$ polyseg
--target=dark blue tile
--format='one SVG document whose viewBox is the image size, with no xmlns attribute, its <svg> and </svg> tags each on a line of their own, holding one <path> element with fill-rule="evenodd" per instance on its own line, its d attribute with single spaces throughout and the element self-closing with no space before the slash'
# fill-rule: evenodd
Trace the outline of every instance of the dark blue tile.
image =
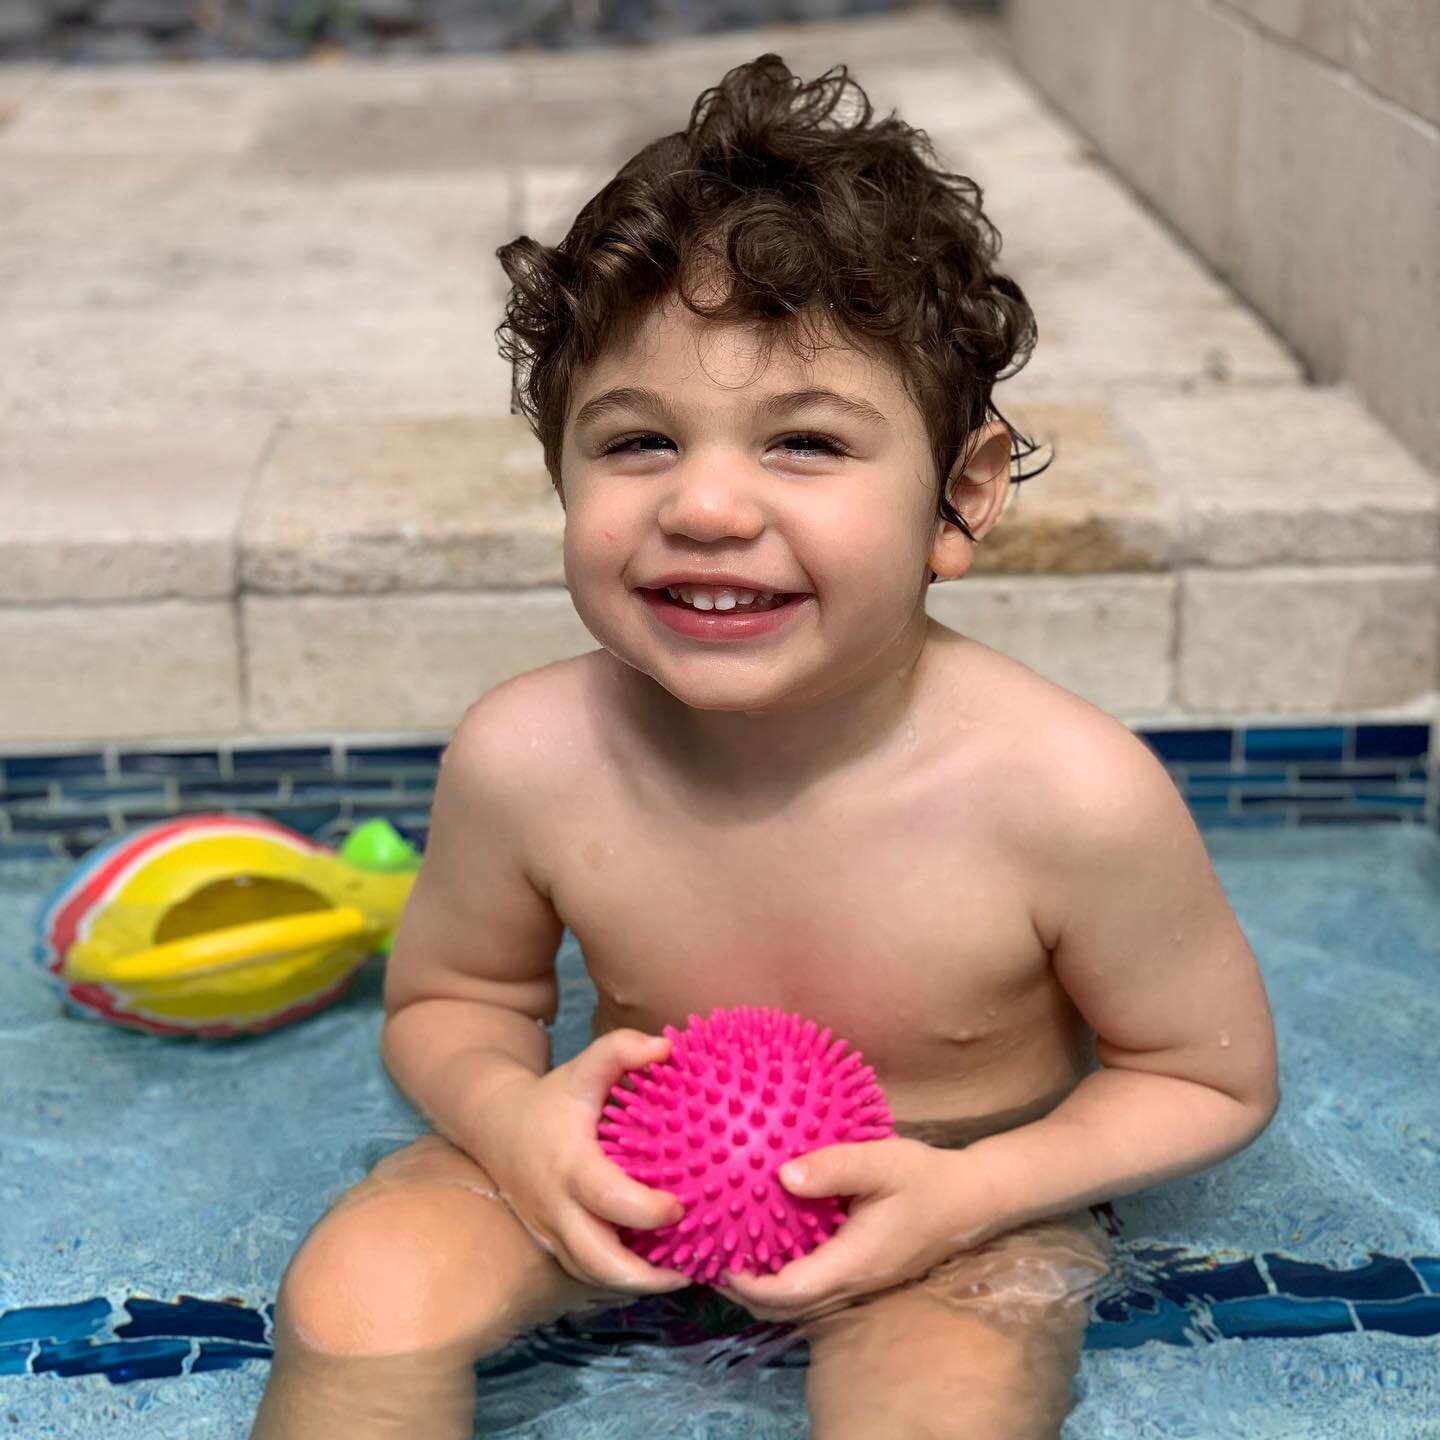
<svg viewBox="0 0 1440 1440">
<path fill-rule="evenodd" d="M 1360 1266 L 1341 1268 L 1293 1260 L 1279 1254 L 1265 1254 L 1264 1261 L 1277 1290 L 1290 1296 L 1341 1298 L 1355 1300 L 1392 1300 L 1420 1294 L 1422 1287 L 1416 1273 L 1405 1260 L 1383 1255 L 1372 1254 L 1368 1262 Z"/>
<path fill-rule="evenodd" d="M 264 1345 L 250 1345 L 224 1341 L 200 1343 L 198 1353 L 190 1369 L 190 1373 L 213 1370 L 234 1370 L 253 1360 L 270 1359 L 273 1354 L 271 1347 Z"/>
<path fill-rule="evenodd" d="M 166 750 L 124 751 L 117 757 L 121 773 L 185 776 L 213 775 L 217 777 L 222 773 L 221 759 L 218 751 L 205 749 L 191 750 Z"/>
<path fill-rule="evenodd" d="M 239 1303 L 207 1300 L 181 1294 L 176 1303 L 133 1297 L 124 1302 L 130 1319 L 114 1328 L 115 1336 L 130 1339 L 157 1336 L 176 1336 L 235 1340 L 262 1343 L 264 1339 L 264 1315 Z"/>
<path fill-rule="evenodd" d="M 1176 1267 L 1161 1273 L 1155 1282 L 1161 1293 L 1184 1305 L 1193 1298 L 1211 1302 L 1268 1295 L 1269 1289 L 1254 1260 L 1246 1260 L 1200 1267 Z"/>
<path fill-rule="evenodd" d="M 326 798 L 398 793 L 395 778 L 390 776 L 371 777 L 347 777 L 325 780 L 293 779 L 290 792 L 298 798 L 323 794 Z"/>
<path fill-rule="evenodd" d="M 1339 760 L 1343 758 L 1344 727 L 1316 726 L 1302 727 L 1259 727 L 1247 729 L 1243 735 L 1244 757 L 1248 760 L 1272 761 L 1286 759 L 1300 760 L 1319 759 Z"/>
<path fill-rule="evenodd" d="M 1335 806 L 1345 804 L 1349 798 L 1349 793 L 1343 789 L 1334 788 L 1321 791 L 1301 792 L 1297 790 L 1275 794 L 1240 794 L 1237 798 L 1242 810 L 1259 810 L 1270 809 L 1280 806 L 1293 806 L 1313 809 L 1322 806 Z"/>
<path fill-rule="evenodd" d="M 1440 1257 L 1409 1257 L 1408 1262 L 1419 1277 L 1426 1290 L 1431 1294 L 1440 1295 Z"/>
<path fill-rule="evenodd" d="M 1195 811 L 1202 811 L 1208 813 L 1229 813 L 1229 794 L 1212 795 L 1205 795 L 1187 794 L 1185 798 L 1190 808 Z"/>
<path fill-rule="evenodd" d="M 1368 1302 L 1356 1303 L 1353 1308 L 1363 1329 L 1412 1336 L 1440 1335 L 1440 1297 L 1427 1295 L 1390 1303 Z"/>
<path fill-rule="evenodd" d="M 255 778 L 248 780 L 194 779 L 179 780 L 177 788 L 181 800 L 204 796 L 213 796 L 221 798 L 242 798 L 256 801 L 279 800 L 280 792 L 278 781 L 274 778 Z"/>
<path fill-rule="evenodd" d="M 407 793 L 418 793 L 422 795 L 432 795 L 435 787 L 435 776 L 403 776 L 398 778 L 401 790 Z"/>
<path fill-rule="evenodd" d="M 67 1378 L 89 1374 L 103 1374 L 118 1384 L 138 1379 L 180 1375 L 190 1349 L 189 1340 L 157 1338 L 148 1340 L 96 1344 L 85 1341 L 43 1343 L 32 1363 L 32 1373 L 52 1373 Z"/>
<path fill-rule="evenodd" d="M 1217 1329 L 1228 1338 L 1267 1337 L 1276 1338 L 1353 1331 L 1355 1324 L 1348 1308 L 1341 1301 L 1292 1299 L 1285 1296 L 1269 1296 L 1261 1298 L 1221 1301 L 1211 1307 L 1211 1317 Z"/>
<path fill-rule="evenodd" d="M 1356 805 L 1369 805 L 1384 809 L 1403 810 L 1416 810 L 1423 809 L 1426 797 L 1422 794 L 1379 793 L 1369 790 L 1357 790 L 1353 798 Z"/>
<path fill-rule="evenodd" d="M 7 805 L 19 803 L 38 803 L 48 799 L 51 789 L 51 782 L 42 779 L 8 782 L 0 790 L 0 805 Z"/>
<path fill-rule="evenodd" d="M 334 772 L 332 747 L 327 746 L 267 748 L 249 748 L 231 747 L 232 768 L 236 775 L 249 775 L 257 772 L 283 774 L 289 774 L 297 771 L 320 772 Z"/>
<path fill-rule="evenodd" d="M 0 771 L 7 781 L 49 779 L 88 775 L 103 775 L 106 771 L 102 752 L 85 751 L 65 754 L 23 755 L 7 755 L 0 766 Z"/>
<path fill-rule="evenodd" d="M 1299 766 L 1294 773 L 1296 781 L 1302 783 L 1344 782 L 1352 785 L 1362 783 L 1370 787 L 1399 783 L 1407 778 L 1406 766 L 1398 765 L 1373 765 L 1337 766 Z"/>
<path fill-rule="evenodd" d="M 1326 811 L 1299 815 L 1296 822 L 1300 825 L 1319 825 L 1330 824 L 1361 825 L 1404 824 L 1410 812 L 1395 810 L 1370 810 L 1366 811 Z"/>
<path fill-rule="evenodd" d="M 440 743 L 388 746 L 345 746 L 345 758 L 348 769 L 410 769 L 438 767 L 444 744 Z"/>
<path fill-rule="evenodd" d="M 1357 759 L 1381 757 L 1420 758 L 1428 752 L 1430 728 L 1427 724 L 1378 724 L 1374 725 L 1356 725 L 1355 730 L 1355 755 Z"/>
<path fill-rule="evenodd" d="M 1289 777 L 1283 772 L 1245 771 L 1241 770 L 1220 775 L 1206 774 L 1191 774 L 1186 778 L 1185 784 L 1193 789 L 1224 790 L 1251 785 L 1269 784 L 1282 785 L 1289 783 Z"/>
<path fill-rule="evenodd" d="M 1229 729 L 1211 729 L 1154 731 L 1141 729 L 1134 731 L 1166 764 L 1177 764 L 1191 762 L 1226 762 L 1231 760 L 1234 750 L 1234 732 Z"/>
<path fill-rule="evenodd" d="M 126 800 L 149 799 L 162 803 L 169 795 L 167 780 L 159 779 L 151 780 L 111 781 L 92 778 L 61 781 L 59 787 L 62 800 L 96 803 Z"/>
<path fill-rule="evenodd" d="M 1087 1328 L 1084 1344 L 1088 1348 L 1131 1348 L 1151 1342 L 1185 1345 L 1192 1343 L 1195 1318 L 1190 1311 L 1168 1300 L 1161 1300 L 1152 1312 L 1131 1311 L 1124 1322 L 1104 1321 L 1093 1323 Z"/>
<path fill-rule="evenodd" d="M 111 827 L 109 813 L 103 810 L 77 811 L 64 811 L 50 810 L 31 812 L 17 810 L 10 813 L 11 830 L 17 834 L 26 834 L 40 832 L 59 834 L 69 831 L 96 829 L 108 831 Z"/>
</svg>

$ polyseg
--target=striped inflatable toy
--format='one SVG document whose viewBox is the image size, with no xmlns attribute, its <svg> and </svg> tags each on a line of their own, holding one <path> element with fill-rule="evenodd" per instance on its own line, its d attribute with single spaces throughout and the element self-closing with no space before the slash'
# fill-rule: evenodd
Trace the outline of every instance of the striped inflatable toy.
<svg viewBox="0 0 1440 1440">
<path fill-rule="evenodd" d="M 284 826 L 260 817 L 208 814 L 165 820 L 104 845 L 86 857 L 42 911 L 36 959 L 73 1008 L 86 1016 L 159 1035 L 223 1036 L 263 1032 L 310 1014 L 337 999 L 365 957 L 387 946 L 414 879 L 419 855 L 384 821 L 369 822 L 337 853 Z"/>
</svg>

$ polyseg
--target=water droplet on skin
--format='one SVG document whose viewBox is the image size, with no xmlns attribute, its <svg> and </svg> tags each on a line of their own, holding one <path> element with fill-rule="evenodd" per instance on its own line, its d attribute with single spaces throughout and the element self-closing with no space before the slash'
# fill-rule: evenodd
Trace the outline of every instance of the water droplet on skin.
<svg viewBox="0 0 1440 1440">
<path fill-rule="evenodd" d="M 1229 1048 L 1231 1041 L 1230 1033 L 1226 1030 L 1222 1030 L 1219 1035 L 1219 1044 L 1221 1048 Z"/>
<path fill-rule="evenodd" d="M 988 1017 L 993 1018 L 997 1016 L 998 1012 L 997 1008 L 993 1006 L 985 1006 L 985 1012 Z"/>
</svg>

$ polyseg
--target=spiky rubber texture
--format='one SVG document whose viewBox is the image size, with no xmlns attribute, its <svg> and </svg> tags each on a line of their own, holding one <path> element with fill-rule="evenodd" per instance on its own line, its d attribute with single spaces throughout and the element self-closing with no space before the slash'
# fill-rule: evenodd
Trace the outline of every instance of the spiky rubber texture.
<svg viewBox="0 0 1440 1440">
<path fill-rule="evenodd" d="M 799 1198 L 785 1189 L 776 1173 L 786 1161 L 828 1145 L 886 1138 L 895 1132 L 884 1094 L 859 1052 L 810 1020 L 774 1008 L 741 1007 L 688 1017 L 686 1030 L 663 1029 L 672 1042 L 670 1058 L 626 1073 L 633 1090 L 615 1085 L 598 1126 L 603 1151 L 634 1179 L 677 1196 L 686 1211 L 676 1223 L 652 1230 L 617 1227 L 623 1243 L 654 1265 L 678 1270 L 698 1283 L 725 1286 L 727 1272 L 773 1273 L 833 1235 L 846 1216 L 849 1197 Z"/>
</svg>

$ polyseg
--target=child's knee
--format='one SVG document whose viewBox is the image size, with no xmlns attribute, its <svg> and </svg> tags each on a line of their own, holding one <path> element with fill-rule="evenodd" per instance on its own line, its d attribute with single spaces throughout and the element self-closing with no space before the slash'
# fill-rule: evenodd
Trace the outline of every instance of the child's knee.
<svg viewBox="0 0 1440 1440">
<path fill-rule="evenodd" d="M 374 1355 L 471 1349 L 476 1357 L 512 1338 L 499 1328 L 505 1309 L 503 1263 L 484 1242 L 491 1231 L 475 1208 L 502 1203 L 453 1184 L 422 1184 L 353 1192 L 317 1224 L 292 1260 L 283 1280 L 277 1305 L 278 1330 L 312 1349 L 333 1354 Z"/>
</svg>

